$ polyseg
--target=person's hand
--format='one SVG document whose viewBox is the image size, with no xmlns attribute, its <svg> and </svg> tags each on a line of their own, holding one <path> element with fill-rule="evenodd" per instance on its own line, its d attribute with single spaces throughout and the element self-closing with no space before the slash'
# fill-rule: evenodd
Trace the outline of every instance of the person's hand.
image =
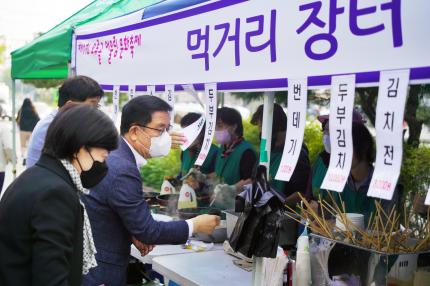
<svg viewBox="0 0 430 286">
<path fill-rule="evenodd" d="M 206 214 L 204 215 L 200 215 L 192 219 L 194 231 L 194 233 L 203 233 L 210 234 L 214 231 L 215 227 L 219 225 L 220 221 L 220 217 L 216 215 L 210 215 Z"/>
<path fill-rule="evenodd" d="M 186 140 L 185 136 L 179 131 L 175 131 L 171 130 L 169 134 L 170 134 L 172 141 L 172 149 L 179 149 L 180 147 Z"/>
<path fill-rule="evenodd" d="M 132 241 L 135 246 L 139 251 L 140 252 L 142 257 L 147 255 L 149 253 L 154 249 L 155 245 L 148 245 L 141 242 L 134 237 L 132 237 Z"/>
</svg>

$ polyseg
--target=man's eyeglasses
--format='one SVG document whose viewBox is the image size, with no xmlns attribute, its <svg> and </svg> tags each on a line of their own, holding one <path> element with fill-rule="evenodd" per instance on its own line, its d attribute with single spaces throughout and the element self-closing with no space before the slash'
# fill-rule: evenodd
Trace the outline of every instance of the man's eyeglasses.
<svg viewBox="0 0 430 286">
<path fill-rule="evenodd" d="M 165 132 L 169 132 L 171 130 L 172 126 L 173 125 L 169 125 L 166 129 L 160 129 L 146 126 L 137 124 L 134 125 L 144 128 L 150 129 L 156 131 L 160 132 L 159 133 L 159 137 L 160 136 Z"/>
</svg>

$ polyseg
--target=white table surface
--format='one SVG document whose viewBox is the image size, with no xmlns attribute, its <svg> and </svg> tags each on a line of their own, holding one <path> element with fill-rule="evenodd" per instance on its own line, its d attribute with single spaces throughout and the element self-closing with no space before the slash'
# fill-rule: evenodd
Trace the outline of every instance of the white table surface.
<svg viewBox="0 0 430 286">
<path fill-rule="evenodd" d="M 154 248 L 152 252 L 151 252 L 147 255 L 143 257 L 142 257 L 140 253 L 134 245 L 132 245 L 131 248 L 131 255 L 135 258 L 139 260 L 141 262 L 147 264 L 152 264 L 152 262 L 153 258 L 161 256 L 181 254 L 191 254 L 196 252 L 193 250 L 184 249 L 183 250 L 182 245 L 159 245 Z M 223 244 L 214 244 L 214 247 L 210 250 L 208 251 L 212 251 L 223 250 Z"/>
<path fill-rule="evenodd" d="M 214 250 L 216 251 L 200 252 L 185 254 L 180 254 L 165 256 L 154 257 L 152 263 L 154 270 L 169 279 L 183 286 L 188 285 L 220 286 L 225 285 L 233 286 L 252 285 L 252 272 L 248 272 L 240 268 L 233 264 L 234 257 L 227 254 L 222 250 Z"/>
</svg>

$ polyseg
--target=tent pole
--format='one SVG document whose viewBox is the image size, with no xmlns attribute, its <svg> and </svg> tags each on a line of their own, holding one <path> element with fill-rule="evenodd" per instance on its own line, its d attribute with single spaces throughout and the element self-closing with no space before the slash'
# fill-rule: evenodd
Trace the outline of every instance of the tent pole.
<svg viewBox="0 0 430 286">
<path fill-rule="evenodd" d="M 264 99 L 263 117 L 262 128 L 262 137 L 260 149 L 260 165 L 263 165 L 267 167 L 267 172 L 269 172 L 270 160 L 270 156 L 272 133 L 273 118 L 274 100 L 274 92 L 265 92 Z"/>
<path fill-rule="evenodd" d="M 17 178 L 16 177 L 17 156 L 16 155 L 17 150 L 16 145 L 16 134 L 17 130 L 16 119 L 16 81 L 14 78 L 12 81 L 12 141 L 13 148 L 12 161 L 12 165 L 13 179 Z"/>
<path fill-rule="evenodd" d="M 264 101 L 263 115 L 262 130 L 262 134 L 260 150 L 260 165 L 266 166 L 267 170 L 267 174 L 269 174 L 270 160 L 270 156 L 272 136 L 273 115 L 274 101 L 274 92 L 265 92 Z M 255 257 L 253 263 L 253 286 L 264 286 L 264 269 L 265 267 L 264 258 L 260 257 Z"/>
</svg>

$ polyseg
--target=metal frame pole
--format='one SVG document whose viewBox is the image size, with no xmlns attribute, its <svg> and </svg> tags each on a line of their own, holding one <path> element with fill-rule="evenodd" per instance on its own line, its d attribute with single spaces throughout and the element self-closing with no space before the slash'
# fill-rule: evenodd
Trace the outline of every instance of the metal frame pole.
<svg viewBox="0 0 430 286">
<path fill-rule="evenodd" d="M 13 176 L 14 180 L 16 177 L 16 173 L 17 159 L 16 155 L 17 151 L 16 144 L 16 134 L 17 130 L 16 119 L 16 81 L 14 78 L 12 81 L 12 142 L 13 150 L 12 159 L 12 163 L 13 167 L 12 168 Z"/>
</svg>

